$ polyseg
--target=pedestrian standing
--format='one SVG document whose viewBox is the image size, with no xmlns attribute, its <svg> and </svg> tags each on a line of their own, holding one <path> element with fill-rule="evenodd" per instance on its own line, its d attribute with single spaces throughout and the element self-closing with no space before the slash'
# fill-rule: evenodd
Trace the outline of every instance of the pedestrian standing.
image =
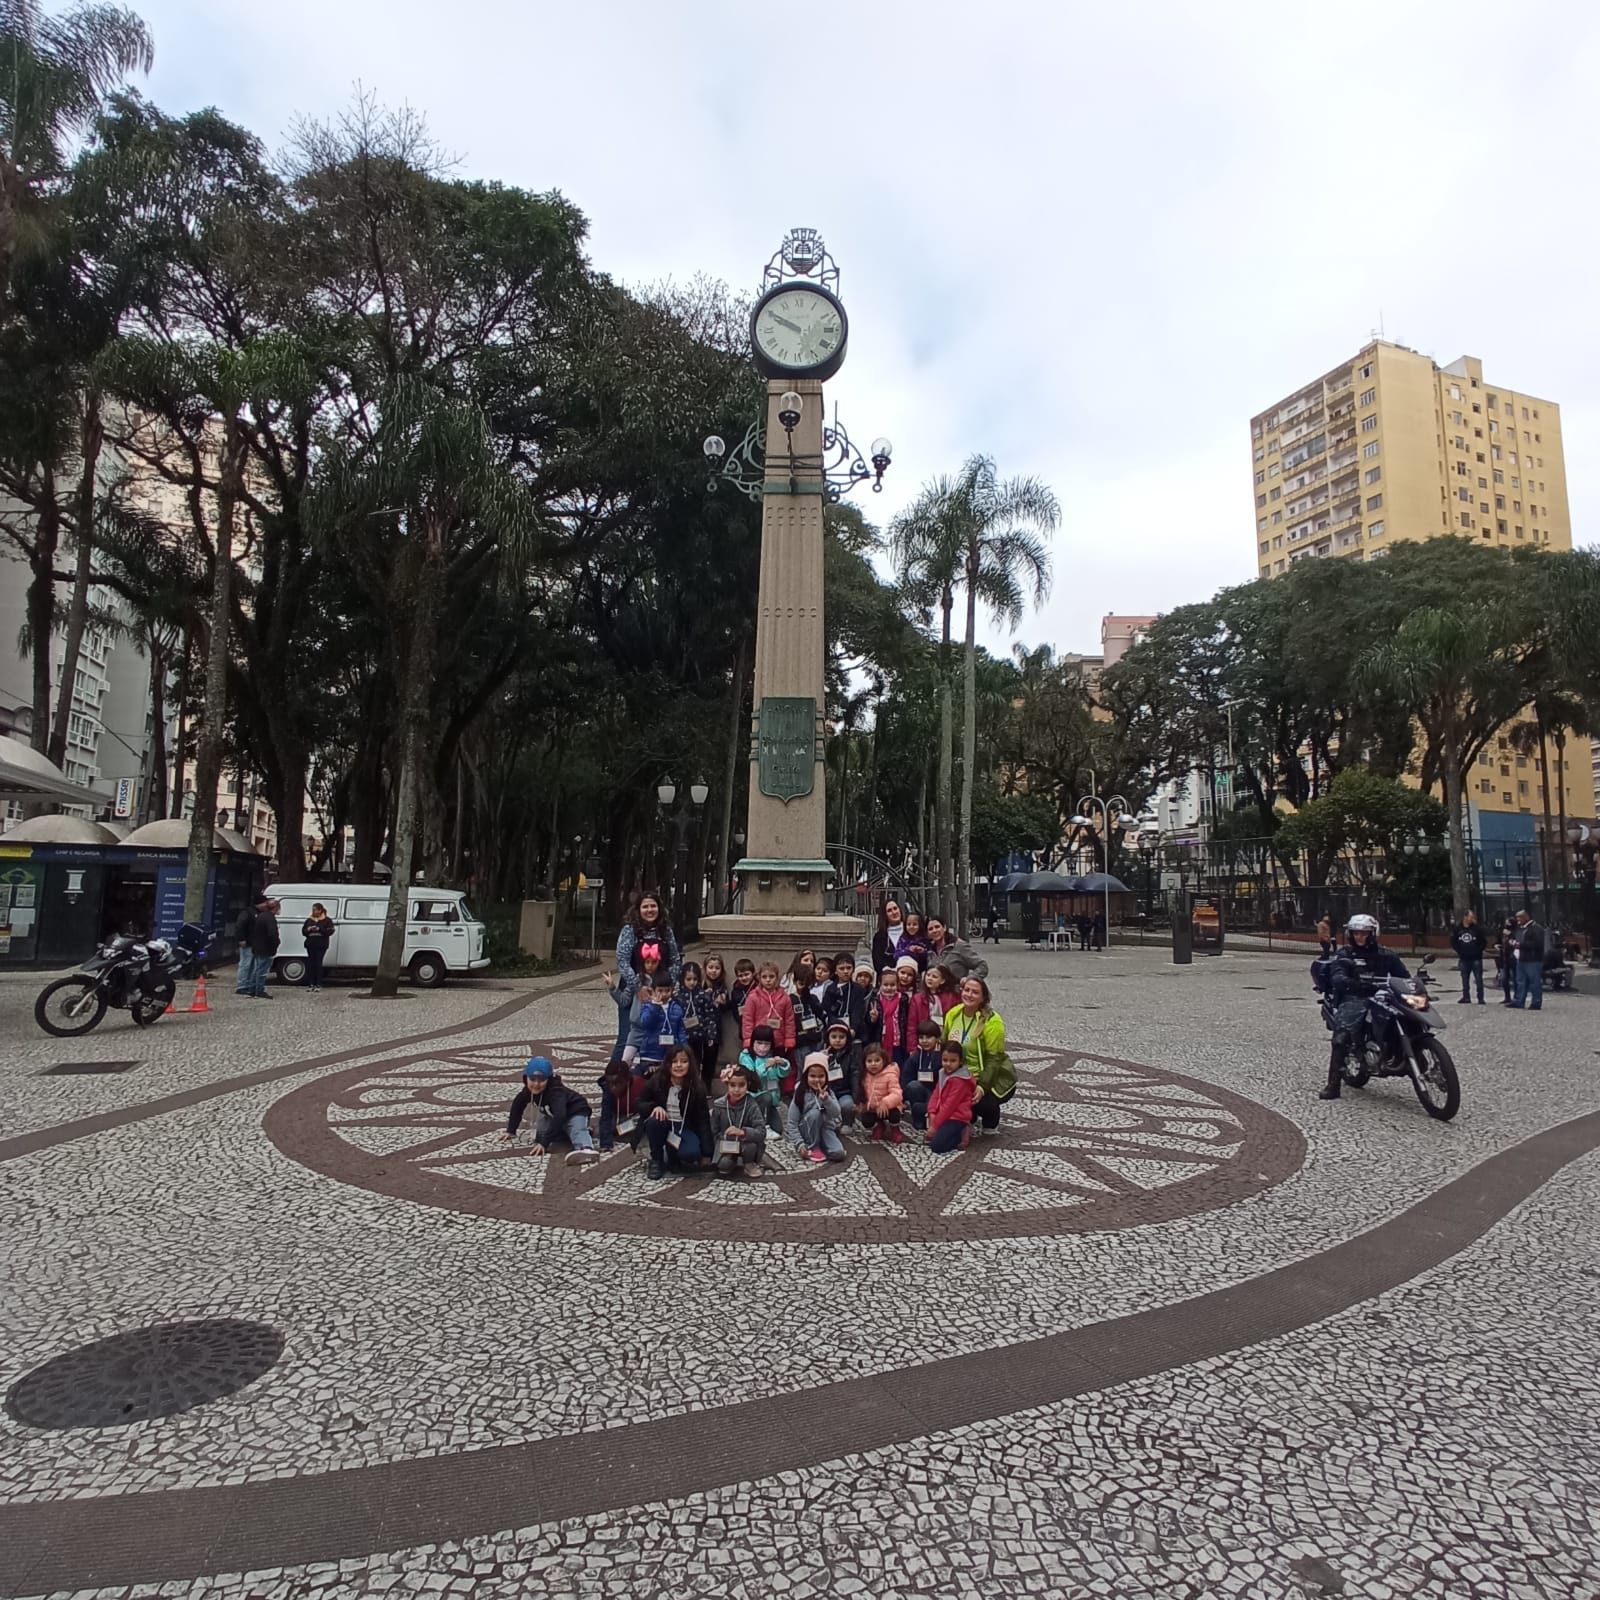
<svg viewBox="0 0 1600 1600">
<path fill-rule="evenodd" d="M 1513 1003 L 1516 969 L 1517 931 L 1515 922 L 1509 918 L 1503 921 L 1496 955 L 1503 1006 L 1510 1007 Z"/>
<path fill-rule="evenodd" d="M 1471 1004 L 1470 986 L 1475 977 L 1477 1004 L 1485 1005 L 1483 977 L 1484 935 L 1474 910 L 1468 908 L 1460 921 L 1451 930 L 1450 943 L 1458 958 L 1462 989 L 1459 1004 Z"/>
<path fill-rule="evenodd" d="M 261 895 L 241 917 L 238 927 L 240 946 L 236 991 L 239 996 L 250 998 L 269 998 L 265 988 L 266 978 L 281 942 L 276 916 L 281 904 L 267 895 Z"/>
<path fill-rule="evenodd" d="M 641 952 L 646 945 L 656 946 L 661 962 L 675 986 L 681 976 L 682 958 L 679 945 L 656 895 L 645 892 L 634 905 L 620 930 L 615 951 L 619 978 L 642 971 Z M 617 998 L 618 1012 L 617 1050 L 627 1045 L 631 1019 L 631 1004 L 635 985 L 621 984 L 618 989 L 626 989 L 626 999 Z"/>
<path fill-rule="evenodd" d="M 886 899 L 880 911 L 878 927 L 874 934 L 871 946 L 872 968 L 875 975 L 894 964 L 897 953 L 896 947 L 900 936 L 904 930 L 904 918 L 900 905 L 894 899 Z"/>
<path fill-rule="evenodd" d="M 303 923 L 302 932 L 307 960 L 306 982 L 311 992 L 320 992 L 322 988 L 323 964 L 336 926 L 322 903 L 318 902 L 313 905 L 310 917 Z"/>
<path fill-rule="evenodd" d="M 1524 908 L 1516 913 L 1516 971 L 1514 1009 L 1542 1010 L 1543 971 L 1546 942 L 1545 931 Z"/>
</svg>

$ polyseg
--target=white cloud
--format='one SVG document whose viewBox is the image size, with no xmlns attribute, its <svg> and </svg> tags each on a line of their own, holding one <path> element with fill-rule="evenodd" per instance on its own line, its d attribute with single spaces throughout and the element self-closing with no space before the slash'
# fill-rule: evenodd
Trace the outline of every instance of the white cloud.
<svg viewBox="0 0 1600 1600">
<path fill-rule="evenodd" d="M 493 0 L 284 0 L 264 11 L 207 0 L 141 0 L 158 42 L 153 96 L 174 111 L 212 102 L 276 144 L 295 114 L 335 112 L 358 80 L 388 102 L 416 105 L 467 173 L 565 193 L 589 215 L 596 264 L 631 282 L 708 272 L 751 286 L 784 229 L 799 222 L 820 227 L 839 261 L 852 318 L 851 360 L 829 390 L 858 443 L 887 432 L 898 447 L 889 487 L 863 508 L 883 520 L 926 479 L 979 449 L 1054 486 L 1065 508 L 1053 600 L 1023 631 L 1066 648 L 1095 648 L 1102 612 L 1162 610 L 1254 573 L 1248 416 L 1356 349 L 1376 326 L 1445 362 L 1470 351 L 1494 379 L 1564 403 L 1569 489 L 1579 542 L 1600 538 L 1600 412 L 1585 393 L 1600 328 L 1591 279 L 1599 236 L 1591 204 L 1600 13 L 1570 0 L 1437 6 L 1357 0 L 1339 9 L 1148 0 L 1144 5 L 895 3 L 809 8 L 592 0 L 575 7 Z"/>
</svg>

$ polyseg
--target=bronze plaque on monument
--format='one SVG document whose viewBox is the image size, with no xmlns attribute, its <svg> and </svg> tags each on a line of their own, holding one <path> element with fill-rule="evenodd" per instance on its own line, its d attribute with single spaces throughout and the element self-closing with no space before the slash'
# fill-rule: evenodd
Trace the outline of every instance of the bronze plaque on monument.
<svg viewBox="0 0 1600 1600">
<path fill-rule="evenodd" d="M 760 793 L 786 802 L 812 793 L 815 781 L 816 701 L 810 697 L 768 697 L 760 702 L 758 725 L 758 778 Z"/>
</svg>

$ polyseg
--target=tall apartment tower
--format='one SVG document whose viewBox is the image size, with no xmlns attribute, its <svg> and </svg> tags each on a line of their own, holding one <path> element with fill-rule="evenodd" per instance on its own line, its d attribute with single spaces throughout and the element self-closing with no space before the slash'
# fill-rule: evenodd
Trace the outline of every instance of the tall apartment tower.
<svg viewBox="0 0 1600 1600">
<path fill-rule="evenodd" d="M 1572 549 L 1559 405 L 1484 379 L 1481 360 L 1465 355 L 1444 368 L 1414 350 L 1380 339 L 1254 417 L 1250 423 L 1259 576 L 1275 577 L 1299 560 L 1333 557 L 1379 560 L 1396 541 L 1454 535 L 1499 548 Z M 1536 756 L 1519 756 L 1503 736 L 1468 776 L 1468 798 L 1484 810 L 1542 811 L 1544 779 Z M 1587 740 L 1568 739 L 1563 761 L 1568 816 L 1586 816 L 1597 803 Z"/>
</svg>

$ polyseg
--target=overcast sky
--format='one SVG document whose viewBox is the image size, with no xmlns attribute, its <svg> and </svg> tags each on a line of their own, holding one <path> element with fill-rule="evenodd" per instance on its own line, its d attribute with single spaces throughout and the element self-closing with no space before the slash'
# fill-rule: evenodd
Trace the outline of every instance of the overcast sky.
<svg viewBox="0 0 1600 1600">
<path fill-rule="evenodd" d="M 277 147 L 295 116 L 337 112 L 359 81 L 388 103 L 416 106 L 465 174 L 564 193 L 589 216 L 593 262 L 633 284 L 706 272 L 750 288 L 788 226 L 817 226 L 839 262 L 851 323 L 850 358 L 827 392 L 858 444 L 886 432 L 897 448 L 886 492 L 857 498 L 881 525 L 923 481 L 978 450 L 1052 485 L 1063 505 L 1053 596 L 1019 636 L 1065 649 L 1097 650 L 1103 612 L 1158 612 L 1255 575 L 1249 416 L 1355 351 L 1377 329 L 1446 363 L 1466 352 L 1483 358 L 1487 378 L 1561 403 L 1576 539 L 1597 539 L 1600 402 L 1589 388 L 1600 354 L 1594 189 L 1600 98 L 1600 6 L 1581 0 L 1313 4 L 1069 3 L 757 5 L 621 0 L 274 0 L 133 0 L 157 38 L 151 97 L 174 112 L 212 103 Z"/>
</svg>

